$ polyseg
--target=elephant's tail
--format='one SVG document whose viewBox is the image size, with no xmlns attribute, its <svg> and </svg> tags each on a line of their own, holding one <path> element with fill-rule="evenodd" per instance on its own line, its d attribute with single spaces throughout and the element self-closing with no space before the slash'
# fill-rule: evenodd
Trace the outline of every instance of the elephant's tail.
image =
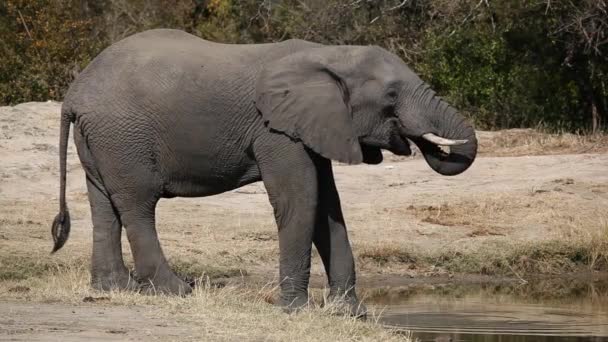
<svg viewBox="0 0 608 342">
<path fill-rule="evenodd" d="M 60 131 L 59 152 L 60 180 L 60 192 L 59 197 L 60 205 L 60 209 L 53 222 L 51 231 L 54 244 L 53 249 L 51 253 L 54 253 L 60 249 L 68 239 L 70 230 L 70 217 L 66 202 L 66 174 L 67 170 L 66 165 L 68 140 L 69 136 L 70 125 L 72 121 L 73 115 L 64 102 L 61 113 Z"/>
</svg>

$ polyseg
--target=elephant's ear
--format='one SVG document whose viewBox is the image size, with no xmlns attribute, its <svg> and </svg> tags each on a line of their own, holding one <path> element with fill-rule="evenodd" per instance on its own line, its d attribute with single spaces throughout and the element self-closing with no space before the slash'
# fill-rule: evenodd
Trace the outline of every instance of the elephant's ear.
<svg viewBox="0 0 608 342">
<path fill-rule="evenodd" d="M 267 127 L 285 134 L 294 139 L 302 141 L 306 146 L 323 157 L 351 164 L 362 163 L 362 152 L 356 135 L 353 128 L 352 116 L 348 102 L 348 90 L 340 77 L 334 72 L 319 52 L 315 54 L 305 51 L 288 56 L 270 65 L 261 73 L 256 86 L 256 106 L 260 112 Z"/>
</svg>

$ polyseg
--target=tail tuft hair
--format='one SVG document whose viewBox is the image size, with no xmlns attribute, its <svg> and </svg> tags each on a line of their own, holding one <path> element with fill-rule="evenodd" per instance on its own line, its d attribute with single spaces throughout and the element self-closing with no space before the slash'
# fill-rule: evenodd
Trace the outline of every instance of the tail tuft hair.
<svg viewBox="0 0 608 342">
<path fill-rule="evenodd" d="M 63 212 L 60 212 L 55 218 L 53 222 L 51 231 L 54 243 L 53 249 L 51 255 L 63 247 L 69 236 L 71 224 L 69 211 L 67 209 Z"/>
</svg>

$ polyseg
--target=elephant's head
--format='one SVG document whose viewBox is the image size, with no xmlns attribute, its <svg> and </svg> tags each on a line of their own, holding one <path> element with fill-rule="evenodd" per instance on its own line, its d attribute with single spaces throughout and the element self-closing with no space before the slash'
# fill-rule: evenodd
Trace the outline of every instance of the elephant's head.
<svg viewBox="0 0 608 342">
<path fill-rule="evenodd" d="M 477 150 L 477 143 L 473 127 L 451 107 L 441 99 L 396 55 L 377 47 L 347 46 L 323 46 L 294 53 L 270 65 L 261 73 L 256 86 L 256 105 L 269 128 L 300 140 L 312 150 L 327 158 L 353 164 L 362 162 L 377 163 L 382 161 L 381 148 L 399 155 L 411 154 L 408 139 L 414 142 L 420 149 L 430 167 L 442 175 L 456 175 L 466 170 L 474 161 Z"/>
</svg>

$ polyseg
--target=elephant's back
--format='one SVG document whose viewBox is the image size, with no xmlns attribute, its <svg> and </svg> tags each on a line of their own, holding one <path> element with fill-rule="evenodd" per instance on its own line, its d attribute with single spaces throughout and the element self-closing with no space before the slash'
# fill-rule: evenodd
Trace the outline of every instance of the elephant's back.
<svg viewBox="0 0 608 342">
<path fill-rule="evenodd" d="M 139 101 L 157 101 L 161 98 L 166 106 L 179 106 L 187 102 L 195 104 L 197 99 L 204 100 L 217 94 L 218 90 L 225 89 L 225 94 L 230 96 L 233 89 L 247 87 L 253 88 L 256 76 L 263 67 L 275 60 L 299 50 L 321 45 L 299 40 L 291 40 L 279 43 L 257 44 L 225 44 L 208 41 L 179 30 L 165 29 L 155 29 L 136 34 L 111 45 L 99 54 L 83 71 L 71 85 L 65 100 L 71 107 L 80 107 L 82 112 L 92 112 L 94 108 L 105 107 L 117 101 L 124 103 L 135 103 Z"/>
<path fill-rule="evenodd" d="M 276 43 L 254 44 L 224 44 L 205 40 L 183 31 L 171 29 L 156 29 L 139 33 L 126 38 L 113 44 L 100 53 L 83 72 L 83 77 L 87 78 L 93 74 L 97 77 L 101 77 L 109 72 L 116 75 L 134 74 L 141 71 L 140 67 L 155 66 L 165 69 L 180 69 L 197 74 L 211 74 L 214 70 L 223 77 L 229 77 L 231 72 L 241 72 L 258 67 L 263 67 L 273 61 L 303 49 L 318 47 L 323 45 L 297 39 L 292 39 Z M 150 71 L 161 72 L 152 68 Z"/>
<path fill-rule="evenodd" d="M 183 31 L 171 29 L 154 29 L 135 34 L 116 43 L 107 48 L 108 55 L 121 55 L 126 53 L 133 58 L 134 62 L 144 63 L 150 59 L 161 59 L 168 62 L 178 63 L 182 65 L 193 64 L 223 64 L 230 63 L 235 64 L 244 57 L 251 57 L 255 52 L 270 48 L 273 44 L 225 44 L 208 41 Z"/>
<path fill-rule="evenodd" d="M 71 86 L 65 99 L 73 104 L 102 106 L 106 101 L 119 97 L 133 95 L 139 97 L 156 97 L 160 95 L 168 96 L 172 85 L 182 84 L 193 80 L 202 73 L 209 74 L 212 67 L 205 70 L 206 66 L 219 63 L 224 64 L 231 63 L 226 58 L 225 48 L 213 47 L 214 43 L 208 42 L 182 31 L 162 29 L 147 31 L 133 35 L 113 44 L 101 52 L 78 76 Z M 210 50 L 216 50 L 215 56 Z"/>
</svg>

